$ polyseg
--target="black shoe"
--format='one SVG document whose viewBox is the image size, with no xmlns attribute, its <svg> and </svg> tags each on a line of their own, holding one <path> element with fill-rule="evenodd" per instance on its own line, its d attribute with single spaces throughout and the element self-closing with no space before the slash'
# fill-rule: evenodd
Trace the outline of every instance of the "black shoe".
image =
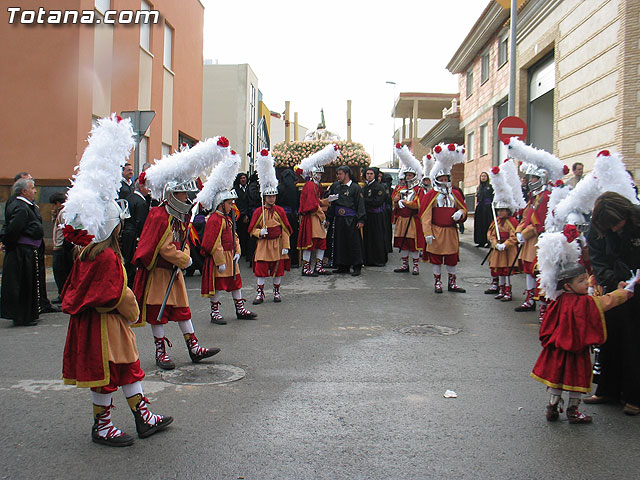
<svg viewBox="0 0 640 480">
<path fill-rule="evenodd" d="M 126 433 L 122 432 L 122 435 L 116 437 L 106 438 L 100 437 L 97 431 L 95 425 L 92 429 L 92 441 L 99 444 L 115 447 L 123 447 L 133 445 L 134 441 L 133 437 Z"/>
<path fill-rule="evenodd" d="M 346 274 L 350 272 L 349 268 L 340 267 L 338 268 L 333 270 L 333 273 L 340 274 Z"/>
<path fill-rule="evenodd" d="M 60 308 L 50 304 L 44 306 L 40 308 L 40 313 L 60 313 L 61 309 Z"/>
<path fill-rule="evenodd" d="M 222 318 L 211 318 L 210 323 L 220 325 L 226 325 L 227 323 L 227 321 Z"/>
<path fill-rule="evenodd" d="M 25 323 L 14 323 L 14 326 L 17 327 L 21 327 L 34 326 L 38 325 L 38 321 L 37 320 L 33 320 Z"/>
<path fill-rule="evenodd" d="M 354 267 L 353 272 L 352 271 L 351 276 L 360 276 L 361 274 L 361 267 Z"/>
<path fill-rule="evenodd" d="M 53 304 L 60 304 L 62 303 L 62 299 L 59 295 L 58 297 L 50 302 Z"/>
</svg>

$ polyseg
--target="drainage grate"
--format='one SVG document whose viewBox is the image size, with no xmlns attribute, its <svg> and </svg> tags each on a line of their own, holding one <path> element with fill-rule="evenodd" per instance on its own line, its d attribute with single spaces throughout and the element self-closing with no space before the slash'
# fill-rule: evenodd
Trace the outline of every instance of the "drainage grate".
<svg viewBox="0 0 640 480">
<path fill-rule="evenodd" d="M 169 383 L 181 385 L 219 385 L 233 382 L 241 379 L 246 376 L 246 371 L 242 368 L 230 365 L 218 364 L 199 364 L 195 365 L 188 365 L 169 371 L 161 371 L 160 375 L 163 380 Z"/>
<path fill-rule="evenodd" d="M 419 325 L 413 325 L 396 329 L 398 333 L 414 335 L 441 336 L 448 336 L 457 334 L 463 329 L 459 328 L 429 324 L 421 324 Z"/>
</svg>

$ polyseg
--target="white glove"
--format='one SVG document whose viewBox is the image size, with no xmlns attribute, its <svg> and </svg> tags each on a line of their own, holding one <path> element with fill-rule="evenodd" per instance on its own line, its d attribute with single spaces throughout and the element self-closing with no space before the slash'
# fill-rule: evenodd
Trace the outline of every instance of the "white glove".
<svg viewBox="0 0 640 480">
<path fill-rule="evenodd" d="M 404 208 L 405 206 L 405 202 L 403 200 L 399 200 L 398 203 L 399 208 Z"/>
<path fill-rule="evenodd" d="M 268 229 L 266 228 L 262 228 L 260 231 L 260 236 L 262 237 L 266 237 L 268 234 Z"/>
<path fill-rule="evenodd" d="M 333 202 L 337 200 L 339 197 L 339 195 L 337 194 L 332 194 L 328 196 L 328 200 L 329 202 Z"/>
<path fill-rule="evenodd" d="M 516 235 L 518 241 L 522 246 L 525 242 L 525 241 L 524 237 L 521 232 L 517 232 Z"/>
<path fill-rule="evenodd" d="M 640 280 L 640 270 L 636 270 L 636 273 L 632 272 L 633 276 L 632 278 L 628 280 L 628 284 L 625 288 L 625 290 L 627 290 L 631 292 L 634 292 L 635 286 Z"/>
<path fill-rule="evenodd" d="M 435 237 L 431 235 L 427 235 L 429 236 L 425 236 L 425 241 L 427 245 L 431 245 Z"/>
<path fill-rule="evenodd" d="M 452 219 L 456 222 L 459 221 L 462 217 L 464 213 L 464 211 L 462 210 L 458 210 L 452 215 Z"/>
<path fill-rule="evenodd" d="M 282 256 L 283 254 L 283 256 L 288 254 L 289 253 L 289 249 L 285 248 L 283 248 L 281 254 Z"/>
<path fill-rule="evenodd" d="M 189 268 L 193 263 L 193 260 L 190 256 L 189 261 L 189 262 L 185 268 Z"/>
<path fill-rule="evenodd" d="M 233 258 L 233 262 L 236 263 L 238 262 L 240 258 L 240 254 L 239 253 L 235 253 Z"/>
<path fill-rule="evenodd" d="M 224 273 L 226 269 L 226 264 L 220 264 L 222 265 L 218 266 L 218 270 L 220 273 Z"/>
<path fill-rule="evenodd" d="M 495 248 L 499 251 L 504 251 L 506 247 L 504 243 L 498 243 Z"/>
</svg>

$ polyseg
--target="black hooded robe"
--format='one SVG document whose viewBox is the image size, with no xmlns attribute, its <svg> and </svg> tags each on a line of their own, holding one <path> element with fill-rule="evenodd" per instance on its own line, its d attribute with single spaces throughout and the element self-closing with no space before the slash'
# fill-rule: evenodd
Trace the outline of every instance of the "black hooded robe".
<svg viewBox="0 0 640 480">
<path fill-rule="evenodd" d="M 387 247 L 385 242 L 386 238 L 386 228 L 385 224 L 386 220 L 385 210 L 386 190 L 383 184 L 374 181 L 362 187 L 362 191 L 366 212 L 366 223 L 363 229 L 363 233 L 364 255 L 365 265 L 372 266 L 382 266 L 387 263 L 388 256 Z"/>
<path fill-rule="evenodd" d="M 290 240 L 291 249 L 289 251 L 289 257 L 291 261 L 291 266 L 296 269 L 299 265 L 299 252 L 296 247 L 298 242 L 299 224 L 298 214 L 300 193 L 296 185 L 297 176 L 291 169 L 287 169 L 282 172 L 278 188 L 277 204 L 283 208 L 286 214 L 292 229 Z"/>
<path fill-rule="evenodd" d="M 343 268 L 353 266 L 360 267 L 364 262 L 362 235 L 357 226 L 358 222 L 366 223 L 366 212 L 361 187 L 353 180 L 349 186 L 336 182 L 330 187 L 329 194 L 338 194 L 339 198 L 332 203 L 328 211 L 328 217 L 332 224 L 331 241 L 331 254 L 334 267 Z"/>
</svg>

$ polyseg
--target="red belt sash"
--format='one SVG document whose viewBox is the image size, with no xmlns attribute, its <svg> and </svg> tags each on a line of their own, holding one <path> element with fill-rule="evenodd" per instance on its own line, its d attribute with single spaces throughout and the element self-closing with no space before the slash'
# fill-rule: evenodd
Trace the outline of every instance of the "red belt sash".
<svg viewBox="0 0 640 480">
<path fill-rule="evenodd" d="M 456 208 L 450 207 L 434 207 L 432 215 L 432 223 L 437 226 L 442 227 L 454 227 L 454 222 L 451 216 L 456 212 Z"/>
<path fill-rule="evenodd" d="M 268 227 L 268 233 L 266 237 L 268 239 L 280 238 L 282 232 L 282 228 L 281 226 L 277 226 L 275 227 Z"/>
</svg>

